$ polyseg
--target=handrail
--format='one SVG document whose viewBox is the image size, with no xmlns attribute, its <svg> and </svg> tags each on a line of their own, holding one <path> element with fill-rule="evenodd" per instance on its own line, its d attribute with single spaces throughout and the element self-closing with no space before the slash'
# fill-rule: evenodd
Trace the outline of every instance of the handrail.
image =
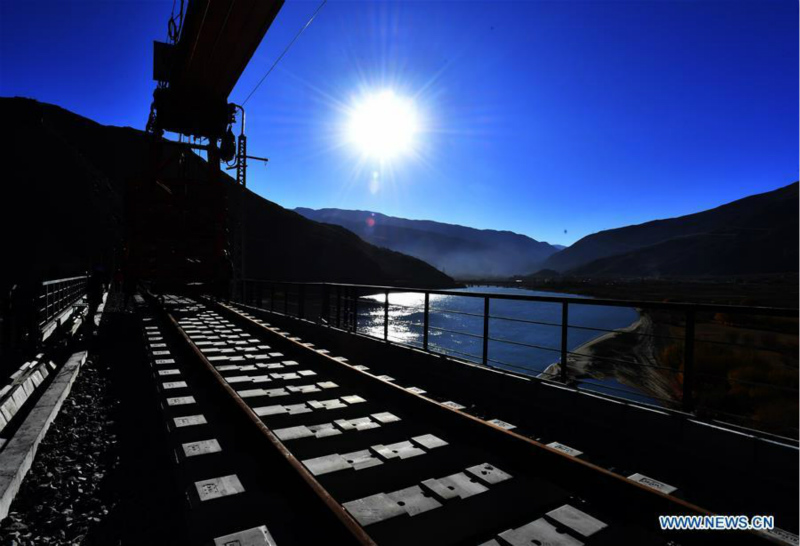
<svg viewBox="0 0 800 546">
<path fill-rule="evenodd" d="M 88 275 L 80 275 L 78 276 L 70 277 L 66 278 L 56 279 L 45 281 L 42 282 L 41 285 L 44 286 L 61 283 L 71 281 L 82 279 L 88 279 Z"/>
<path fill-rule="evenodd" d="M 492 299 L 557 303 L 563 303 L 566 299 L 570 304 L 621 307 L 633 307 L 672 310 L 684 310 L 692 309 L 703 312 L 720 312 L 754 314 L 769 316 L 796 317 L 800 314 L 800 309 L 762 306 L 747 306 L 723 304 L 710 304 L 686 302 L 660 302 L 645 300 L 634 300 L 555 296 L 540 296 L 483 292 L 460 292 L 452 290 L 375 285 L 343 283 L 274 281 L 255 279 L 245 279 L 244 282 L 254 282 L 278 285 L 301 286 L 325 286 L 351 288 L 384 292 L 388 291 L 393 293 L 406 292 L 429 293 L 427 294 L 480 298 L 491 297 Z"/>
<path fill-rule="evenodd" d="M 37 308 L 39 328 L 46 329 L 62 313 L 86 295 L 89 276 L 84 275 L 65 278 L 48 280 L 40 283 L 41 291 L 37 296 L 38 303 Z"/>
</svg>

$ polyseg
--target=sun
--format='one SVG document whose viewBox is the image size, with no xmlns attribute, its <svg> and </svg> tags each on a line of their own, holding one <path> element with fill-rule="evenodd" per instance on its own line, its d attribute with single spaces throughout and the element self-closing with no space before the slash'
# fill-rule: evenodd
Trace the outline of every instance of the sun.
<svg viewBox="0 0 800 546">
<path fill-rule="evenodd" d="M 413 99 L 399 96 L 390 89 L 363 96 L 350 110 L 346 133 L 348 141 L 365 156 L 381 160 L 387 160 L 413 152 L 420 129 L 418 114 Z"/>
</svg>

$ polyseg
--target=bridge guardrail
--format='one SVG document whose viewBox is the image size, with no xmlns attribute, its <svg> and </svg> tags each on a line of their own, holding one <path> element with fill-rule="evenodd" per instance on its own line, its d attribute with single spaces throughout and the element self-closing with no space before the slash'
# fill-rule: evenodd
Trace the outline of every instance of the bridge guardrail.
<svg viewBox="0 0 800 546">
<path fill-rule="evenodd" d="M 72 277 L 45 281 L 41 283 L 41 290 L 39 294 L 37 303 L 38 323 L 41 330 L 46 331 L 49 324 L 59 317 L 62 313 L 86 295 L 89 275 L 83 275 Z"/>
<path fill-rule="evenodd" d="M 576 297 L 486 293 L 335 283 L 305 283 L 243 280 L 237 290 L 240 302 L 326 325 L 464 360 L 481 365 L 529 375 L 620 398 L 635 398 L 644 391 L 655 404 L 797 439 L 798 377 L 798 309 L 630 300 L 616 300 Z M 570 311 L 582 306 L 636 308 L 641 320 L 627 328 L 609 329 L 570 321 Z M 545 345 L 497 335 L 503 323 L 557 330 L 558 345 Z M 542 371 L 494 356 L 500 346 L 552 353 L 555 361 Z M 555 320 L 533 320 L 491 312 L 500 301 L 519 302 L 523 305 L 550 306 Z M 613 372 L 625 369 L 635 387 L 619 381 L 602 382 L 586 370 L 592 367 Z M 603 343 L 569 348 L 570 332 L 583 332 L 605 336 Z M 469 310 L 438 307 L 431 296 L 471 298 Z M 444 326 L 440 319 L 444 314 L 462 316 L 471 330 L 458 330 Z M 417 294 L 417 305 L 406 305 L 391 301 L 391 294 Z M 397 338 L 398 328 L 419 333 L 413 340 Z M 656 385 L 652 390 L 639 384 L 646 381 Z M 439 339 L 459 340 L 445 346 Z"/>
</svg>

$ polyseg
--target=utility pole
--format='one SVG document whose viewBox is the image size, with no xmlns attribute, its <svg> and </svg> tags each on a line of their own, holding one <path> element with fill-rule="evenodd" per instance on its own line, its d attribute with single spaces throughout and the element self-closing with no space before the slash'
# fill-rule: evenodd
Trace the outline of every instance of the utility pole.
<svg viewBox="0 0 800 546">
<path fill-rule="evenodd" d="M 246 121 L 244 108 L 239 105 L 233 105 L 240 111 L 240 132 L 237 139 L 236 157 L 234 166 L 229 168 L 235 168 L 237 187 L 235 191 L 237 212 L 236 216 L 237 220 L 233 240 L 233 280 L 234 284 L 232 292 L 234 296 L 238 295 L 241 301 L 245 300 L 244 283 L 246 276 L 246 250 L 245 245 L 247 212 L 246 205 L 247 159 L 254 159 L 266 163 L 270 160 L 263 157 L 251 156 L 247 155 L 247 138 L 245 134 Z"/>
</svg>

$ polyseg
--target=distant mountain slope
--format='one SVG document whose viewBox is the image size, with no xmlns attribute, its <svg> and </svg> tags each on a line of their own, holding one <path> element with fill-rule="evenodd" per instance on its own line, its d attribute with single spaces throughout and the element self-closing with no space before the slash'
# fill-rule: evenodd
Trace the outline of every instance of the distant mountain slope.
<svg viewBox="0 0 800 546">
<path fill-rule="evenodd" d="M 344 227 L 370 243 L 417 257 L 457 278 L 467 279 L 474 278 L 506 277 L 516 274 L 523 274 L 536 270 L 546 258 L 558 250 L 550 244 L 508 231 L 484 230 L 426 220 L 409 220 L 366 211 L 335 209 L 320 209 L 296 208 L 297 212 L 310 219 Z"/>
<path fill-rule="evenodd" d="M 710 276 L 752 275 L 773 273 L 798 272 L 798 243 L 797 224 L 792 228 L 773 230 L 763 233 L 749 233 L 742 231 L 718 232 L 681 237 L 620 255 L 599 259 L 569 271 L 573 275 L 586 276 L 622 277 L 626 276 L 647 277 Z"/>
<path fill-rule="evenodd" d="M 126 180 L 144 176 L 148 167 L 148 136 L 135 129 L 104 126 L 55 106 L 20 98 L 0 98 L 0 112 L 7 134 L 15 135 L 11 146 L 3 148 L 2 157 L 7 176 L 3 188 L 3 203 L 16 211 L 16 216 L 2 215 L 5 250 L 0 285 L 21 277 L 52 278 L 80 273 L 101 260 L 107 263 L 124 234 Z M 453 280 L 421 260 L 370 245 L 342 228 L 316 223 L 248 191 L 246 233 L 246 272 L 248 276 L 275 280 L 326 281 L 440 287 L 454 287 Z M 195 154 L 188 154 L 185 168 L 197 173 L 200 181 L 207 170 L 205 162 Z M 233 190 L 233 181 L 226 174 L 227 187 Z"/>
<path fill-rule="evenodd" d="M 721 275 L 798 272 L 798 184 L 795 183 L 773 191 L 744 198 L 714 209 L 672 219 L 662 220 L 600 232 L 586 237 L 548 259 L 543 267 L 577 275 L 633 276 Z"/>
<path fill-rule="evenodd" d="M 314 222 L 293 211 L 285 209 L 250 192 L 247 211 L 248 271 L 259 271 L 263 278 L 304 281 L 315 281 L 320 280 L 415 287 L 420 286 L 455 287 L 452 279 L 420 259 L 367 243 L 349 231 L 338 226 Z"/>
</svg>

